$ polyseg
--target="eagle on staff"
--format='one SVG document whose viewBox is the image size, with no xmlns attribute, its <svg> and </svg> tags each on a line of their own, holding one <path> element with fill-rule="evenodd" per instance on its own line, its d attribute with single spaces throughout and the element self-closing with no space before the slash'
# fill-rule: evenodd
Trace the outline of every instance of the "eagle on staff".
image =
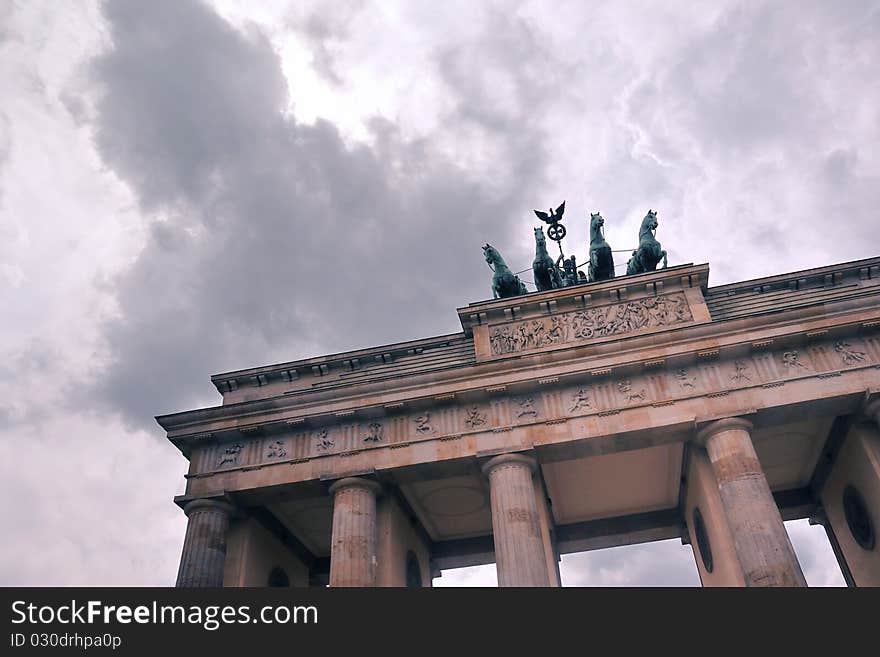
<svg viewBox="0 0 880 657">
<path fill-rule="evenodd" d="M 556 209 L 555 211 L 551 208 L 546 212 L 534 210 L 537 217 L 549 225 L 548 230 L 548 236 L 558 243 L 565 237 L 566 231 L 565 227 L 560 224 L 565 208 L 565 200 Z"/>
</svg>

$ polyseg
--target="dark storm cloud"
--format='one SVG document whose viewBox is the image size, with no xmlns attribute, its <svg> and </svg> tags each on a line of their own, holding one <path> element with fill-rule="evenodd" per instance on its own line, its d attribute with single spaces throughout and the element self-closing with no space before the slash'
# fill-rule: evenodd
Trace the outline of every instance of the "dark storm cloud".
<svg viewBox="0 0 880 657">
<path fill-rule="evenodd" d="M 640 68 L 618 42 L 587 23 L 578 32 L 586 54 L 565 54 L 550 34 L 509 7 L 482 7 L 478 29 L 452 35 L 431 52 L 425 74 L 443 86 L 447 106 L 435 134 L 484 154 L 478 174 L 442 151 L 433 136 L 409 139 L 384 117 L 369 121 L 371 144 L 345 142 L 332 123 L 298 124 L 286 110 L 297 102 L 297 80 L 286 81 L 277 54 L 257 27 L 237 29 L 200 1 L 140 3 L 122 0 L 103 5 L 113 45 L 93 66 L 104 94 L 97 106 L 96 141 L 102 159 L 135 193 L 150 223 L 147 242 L 136 263 L 114 282 L 120 313 L 104 329 L 112 364 L 98 376 L 102 396 L 131 419 L 149 426 L 151 415 L 211 400 L 207 373 L 456 330 L 452 308 L 487 296 L 489 277 L 477 245 L 494 242 L 516 270 L 528 267 L 532 256 L 523 218 L 547 190 L 584 186 L 616 231 L 635 203 L 661 207 L 662 238 L 673 262 L 713 260 L 716 281 L 818 264 L 803 257 L 817 251 L 827 216 L 846 217 L 847 231 L 822 247 L 840 250 L 822 259 L 847 259 L 871 240 L 869 208 L 880 203 L 880 185 L 849 133 L 835 126 L 849 111 L 876 112 L 876 97 L 858 87 L 877 45 L 862 23 L 877 23 L 877 11 L 854 4 L 847 11 L 811 4 L 794 24 L 781 6 L 735 5 Z M 337 12 L 309 11 L 287 19 L 316 53 L 312 66 L 326 79 L 343 82 L 335 56 L 361 15 L 356 1 Z M 590 180 L 555 180 L 547 144 L 564 147 L 552 157 L 572 160 L 571 147 L 589 150 L 594 138 L 602 136 L 604 164 Z M 826 21 L 850 50 L 828 47 L 819 36 Z M 736 232 L 737 249 L 717 249 L 731 229 Z M 714 206 L 694 201 L 693 192 L 714 197 Z M 637 223 L 616 244 L 627 248 Z M 380 45 L 386 36 L 380 28 L 370 35 Z M 571 120 L 588 110 L 584 123 Z"/>
<path fill-rule="evenodd" d="M 510 173 L 503 186 L 471 176 L 422 140 L 406 141 L 388 121 L 374 120 L 376 147 L 346 146 L 332 123 L 298 124 L 286 115 L 287 87 L 276 54 L 259 30 L 241 33 L 200 2 L 141 2 L 122 0 L 103 5 L 113 46 L 94 63 L 94 74 L 103 91 L 97 107 L 96 144 L 103 159 L 135 192 L 145 215 L 153 217 L 148 240 L 136 263 L 114 282 L 120 313 L 103 329 L 112 360 L 99 379 L 99 393 L 132 422 L 151 426 L 153 414 L 181 409 L 206 398 L 208 373 L 315 354 L 315 350 L 338 350 L 456 330 L 453 307 L 487 296 L 490 277 L 474 234 L 491 217 L 493 234 L 503 235 L 530 177 L 540 173 L 541 154 L 525 125 L 522 133 L 529 152 L 507 151 Z M 462 103 L 482 127 L 497 121 L 488 101 L 478 97 Z M 452 58 L 447 58 L 453 89 L 462 87 Z M 504 118 L 503 129 L 512 129 L 516 113 Z M 513 63 L 500 75 L 518 76 Z M 477 97 L 481 89 L 460 90 Z"/>
</svg>

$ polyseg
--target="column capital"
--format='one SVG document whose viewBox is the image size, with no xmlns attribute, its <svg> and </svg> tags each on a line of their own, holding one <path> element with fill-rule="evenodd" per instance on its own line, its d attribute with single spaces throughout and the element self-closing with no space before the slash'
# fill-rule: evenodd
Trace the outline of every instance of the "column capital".
<svg viewBox="0 0 880 657">
<path fill-rule="evenodd" d="M 518 453 L 508 453 L 499 455 L 492 458 L 482 466 L 482 471 L 484 475 L 488 475 L 496 468 L 503 465 L 519 465 L 528 468 L 532 474 L 537 470 L 537 462 L 533 457 Z"/>
<path fill-rule="evenodd" d="M 183 508 L 185 514 L 188 518 L 194 511 L 209 509 L 223 512 L 228 516 L 232 515 L 235 509 L 232 505 L 222 499 L 210 498 L 199 498 L 186 503 Z"/>
<path fill-rule="evenodd" d="M 348 488 L 363 488 L 377 495 L 381 492 L 381 488 L 380 484 L 374 481 L 358 477 L 347 477 L 336 481 L 329 487 L 329 493 L 333 495 L 340 490 Z"/>
<path fill-rule="evenodd" d="M 699 428 L 694 438 L 694 442 L 701 446 L 705 446 L 707 441 L 713 436 L 719 433 L 730 430 L 743 430 L 750 433 L 754 427 L 753 423 L 747 419 L 743 417 L 736 416 L 710 421 Z"/>
</svg>

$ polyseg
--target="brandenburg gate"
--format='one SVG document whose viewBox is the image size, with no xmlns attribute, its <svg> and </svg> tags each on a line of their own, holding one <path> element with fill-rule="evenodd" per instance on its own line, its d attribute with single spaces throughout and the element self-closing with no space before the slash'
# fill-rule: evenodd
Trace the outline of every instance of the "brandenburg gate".
<svg viewBox="0 0 880 657">
<path fill-rule="evenodd" d="M 500 586 L 560 586 L 560 554 L 673 538 L 691 546 L 703 586 L 804 586 L 806 581 L 782 521 L 804 517 L 823 525 L 848 585 L 880 585 L 880 360 L 880 257 L 709 288 L 709 265 L 691 264 L 475 303 L 458 309 L 461 332 L 212 376 L 223 405 L 157 417 L 169 439 L 190 461 L 185 493 L 175 500 L 189 518 L 178 576 L 178 586 L 428 586 L 441 570 L 495 562 Z"/>
</svg>

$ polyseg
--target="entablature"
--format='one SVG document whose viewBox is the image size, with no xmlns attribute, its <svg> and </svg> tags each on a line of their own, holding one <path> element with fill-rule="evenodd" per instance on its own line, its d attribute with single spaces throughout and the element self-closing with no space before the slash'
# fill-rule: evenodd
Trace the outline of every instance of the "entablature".
<svg viewBox="0 0 880 657">
<path fill-rule="evenodd" d="M 555 353 L 553 360 L 538 354 L 502 362 L 486 363 L 470 368 L 467 375 L 384 391 L 361 391 L 356 395 L 340 396 L 326 393 L 319 399 L 270 399 L 200 410 L 158 418 L 172 441 L 188 454 L 193 446 L 204 441 L 224 441 L 334 427 L 344 424 L 400 422 L 417 430 L 417 420 L 427 412 L 492 403 L 493 399 L 508 399 L 595 383 L 630 386 L 645 378 L 667 381 L 663 385 L 691 389 L 689 367 L 733 369 L 731 382 L 744 382 L 750 377 L 743 371 L 769 359 L 776 363 L 771 385 L 784 374 L 829 370 L 833 377 L 835 364 L 859 365 L 875 349 L 876 337 L 880 307 L 875 307 L 872 313 L 827 314 L 808 322 L 798 318 L 756 331 L 743 321 L 737 331 L 713 332 L 705 325 L 682 328 L 679 341 L 656 344 L 656 335 L 631 339 L 633 344 L 605 344 Z M 817 353 L 812 358 L 823 364 L 803 369 L 798 363 L 788 364 L 784 358 L 794 358 L 800 353 Z M 723 384 L 708 392 L 716 396 L 725 392 Z M 661 395 L 651 395 L 654 404 L 668 401 Z M 845 359 L 839 363 L 828 358 Z"/>
<path fill-rule="evenodd" d="M 214 382 L 264 380 L 256 397 L 225 395 L 224 405 L 157 417 L 171 439 L 188 457 L 194 445 L 285 434 L 302 429 L 315 430 L 347 423 L 369 423 L 403 417 L 407 426 L 429 410 L 480 404 L 491 400 L 595 381 L 619 382 L 652 374 L 674 377 L 677 371 L 700 364 L 733 362 L 772 353 L 778 361 L 787 350 L 810 349 L 821 344 L 834 351 L 837 341 L 872 339 L 880 323 L 880 258 L 764 279 L 767 284 L 723 286 L 706 291 L 707 265 L 686 265 L 623 279 L 474 304 L 458 311 L 468 334 L 460 333 L 218 375 Z M 787 279 L 808 281 L 800 289 L 814 289 L 817 281 L 828 281 L 829 289 L 844 290 L 835 297 L 820 297 L 756 314 L 742 314 L 725 320 L 711 319 L 704 299 L 738 293 L 740 289 L 777 290 Z M 333 370 L 344 365 L 349 370 L 332 377 L 310 374 L 315 380 L 304 386 L 284 385 L 285 373 L 315 368 Z M 555 321 L 566 316 L 569 335 L 561 340 L 537 342 L 526 333 L 548 336 Z M 491 334 L 505 330 L 525 336 L 510 348 Z M 467 326 L 474 309 L 484 318 Z M 373 370 L 363 364 L 373 359 Z"/>
</svg>

